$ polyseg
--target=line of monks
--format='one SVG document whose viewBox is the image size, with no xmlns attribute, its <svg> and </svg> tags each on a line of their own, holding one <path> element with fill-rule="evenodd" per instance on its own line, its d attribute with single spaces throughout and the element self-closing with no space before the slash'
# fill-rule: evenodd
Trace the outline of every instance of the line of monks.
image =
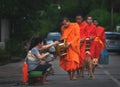
<svg viewBox="0 0 120 87">
<path fill-rule="evenodd" d="M 88 16 L 86 20 L 84 22 L 82 15 L 77 15 L 75 19 L 76 19 L 76 22 L 69 22 L 71 21 L 67 18 L 63 18 L 62 22 L 61 31 L 62 35 L 61 40 L 66 40 L 67 55 L 63 56 L 61 56 L 60 61 L 60 66 L 67 72 L 69 77 L 68 76 L 68 80 L 74 80 L 78 78 L 75 76 L 75 72 L 80 70 L 82 68 L 82 64 L 84 60 L 84 56 L 86 47 L 86 38 L 89 38 L 90 40 L 91 45 L 90 46 L 90 51 L 92 58 L 94 58 L 99 59 L 100 57 L 100 53 L 105 46 L 105 42 L 106 36 L 105 37 L 104 27 L 100 26 L 99 25 L 98 20 L 96 19 L 93 20 L 91 16 Z M 79 75 L 80 75 L 79 71 L 78 74 Z"/>
</svg>

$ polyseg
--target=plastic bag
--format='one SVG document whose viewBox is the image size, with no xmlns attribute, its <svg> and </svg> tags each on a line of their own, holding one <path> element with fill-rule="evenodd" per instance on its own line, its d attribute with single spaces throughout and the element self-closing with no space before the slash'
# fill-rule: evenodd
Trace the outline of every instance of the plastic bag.
<svg viewBox="0 0 120 87">
<path fill-rule="evenodd" d="M 99 63 L 102 64 L 109 64 L 109 54 L 107 50 L 108 49 L 103 49 L 100 55 L 100 59 Z"/>
</svg>

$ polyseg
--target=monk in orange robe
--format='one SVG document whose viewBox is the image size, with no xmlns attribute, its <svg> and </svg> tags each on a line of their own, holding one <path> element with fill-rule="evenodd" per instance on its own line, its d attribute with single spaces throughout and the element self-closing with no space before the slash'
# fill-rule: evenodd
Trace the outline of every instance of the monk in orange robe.
<svg viewBox="0 0 120 87">
<path fill-rule="evenodd" d="M 80 14 L 76 16 L 76 22 L 79 24 L 80 28 L 80 39 L 81 37 L 80 44 L 81 42 L 80 51 L 80 65 L 78 69 L 77 68 L 77 72 L 78 76 L 82 76 L 82 71 L 81 73 L 82 66 L 84 59 L 85 50 L 86 46 L 86 40 L 85 42 L 86 37 L 85 32 L 86 34 L 85 29 L 87 25 L 87 23 L 83 21 L 83 18 L 81 14 Z"/>
<path fill-rule="evenodd" d="M 96 38 L 98 39 L 95 40 L 96 44 L 95 47 L 96 45 L 95 50 L 96 50 L 95 53 L 94 58 L 98 58 L 99 59 L 100 58 L 100 54 L 102 50 L 105 46 L 106 35 L 105 34 L 104 27 L 100 26 L 99 25 L 98 20 L 96 19 L 94 19 L 93 22 L 96 27 L 96 33 L 97 37 Z"/>
<path fill-rule="evenodd" d="M 76 23 L 71 23 L 68 18 L 64 18 L 62 21 L 62 25 L 63 24 L 61 28 L 62 34 L 61 40 L 65 40 L 66 41 L 66 45 L 67 55 L 63 56 L 60 57 L 60 65 L 64 70 L 68 72 L 69 78 L 69 80 L 73 80 L 77 79 L 74 74 L 75 74 L 76 69 L 79 67 L 79 61 L 80 63 L 79 59 L 80 51 L 79 52 L 80 46 L 80 31 L 79 27 L 80 28 L 78 24 Z"/>
<path fill-rule="evenodd" d="M 94 58 L 95 50 L 95 43 L 94 39 L 96 38 L 96 27 L 97 26 L 93 25 L 93 21 L 91 16 L 88 16 L 86 21 L 87 23 L 87 25 L 85 29 L 86 34 L 85 32 L 86 36 L 86 38 L 89 38 L 90 42 L 90 49 L 91 57 Z"/>
</svg>

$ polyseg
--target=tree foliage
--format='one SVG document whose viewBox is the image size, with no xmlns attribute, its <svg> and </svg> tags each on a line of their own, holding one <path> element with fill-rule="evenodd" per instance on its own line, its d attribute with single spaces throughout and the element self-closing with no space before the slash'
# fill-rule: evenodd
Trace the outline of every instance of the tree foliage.
<svg viewBox="0 0 120 87">
<path fill-rule="evenodd" d="M 11 23 L 12 30 L 14 31 L 14 34 L 11 35 L 20 38 L 21 38 L 38 34 L 38 35 L 45 36 L 46 34 L 47 33 L 51 31 L 59 31 L 60 29 L 60 20 L 61 18 L 66 16 L 70 18 L 73 22 L 75 18 L 75 15 L 80 13 L 83 14 L 84 17 L 89 14 L 95 16 L 97 16 L 101 24 L 107 28 L 107 30 L 110 26 L 110 23 L 109 23 L 111 15 L 111 10 L 112 6 L 114 8 L 116 13 L 114 14 L 113 15 L 114 28 L 118 23 L 119 21 L 120 10 L 119 5 L 120 1 L 118 0 L 79 0 L 40 0 L 0 0 L 0 17 L 2 18 L 6 18 L 10 19 Z M 23 37 L 20 37 L 21 33 Z M 111 2 L 110 4 L 107 2 Z M 60 8 L 57 7 L 60 6 Z"/>
<path fill-rule="evenodd" d="M 13 17 L 11 18 L 16 17 L 20 17 L 18 18 L 23 17 L 35 17 L 37 14 L 37 12 L 45 7 L 45 4 L 47 4 L 47 0 L 0 0 L 0 13 L 1 17 Z"/>
<path fill-rule="evenodd" d="M 94 18 L 99 20 L 100 25 L 104 26 L 106 29 L 107 30 L 111 27 L 109 26 L 110 24 L 110 15 L 108 11 L 103 9 L 95 9 L 91 11 L 88 15 L 92 16 L 93 18 L 94 20 Z"/>
<path fill-rule="evenodd" d="M 120 6 L 120 0 L 0 0 L 0 19 L 5 18 L 9 20 L 10 22 L 10 29 L 11 34 L 10 36 L 11 40 L 15 40 L 17 42 L 15 43 L 16 45 L 18 41 L 18 45 L 15 46 L 19 46 L 20 46 L 20 42 L 25 39 L 28 38 L 32 38 L 30 37 L 38 35 L 45 38 L 46 34 L 51 31 L 60 31 L 60 19 L 62 19 L 64 17 L 68 17 L 72 20 L 70 21 L 75 21 L 75 16 L 78 14 L 82 14 L 85 18 L 88 14 L 89 15 L 93 16 L 93 18 L 97 18 L 100 22 L 100 24 L 104 26 L 107 29 L 105 30 L 109 30 L 111 26 L 111 18 L 113 18 L 113 28 L 117 27 L 116 26 L 116 25 L 120 25 L 120 9 L 119 4 Z M 112 10 L 113 8 L 113 12 L 112 14 Z M 10 47 L 12 47 L 11 45 Z M 21 47 L 17 47 L 19 48 Z"/>
</svg>

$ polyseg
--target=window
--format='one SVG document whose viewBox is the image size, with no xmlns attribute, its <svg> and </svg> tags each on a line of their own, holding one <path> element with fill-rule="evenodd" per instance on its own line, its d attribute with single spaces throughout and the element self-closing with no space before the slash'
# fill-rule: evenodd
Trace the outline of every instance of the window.
<svg viewBox="0 0 120 87">
<path fill-rule="evenodd" d="M 59 33 L 49 33 L 47 37 L 47 40 L 60 40 L 61 36 L 61 34 Z"/>
<path fill-rule="evenodd" d="M 120 40 L 120 35 L 118 34 L 106 34 L 106 38 L 108 39 L 115 40 Z"/>
</svg>

